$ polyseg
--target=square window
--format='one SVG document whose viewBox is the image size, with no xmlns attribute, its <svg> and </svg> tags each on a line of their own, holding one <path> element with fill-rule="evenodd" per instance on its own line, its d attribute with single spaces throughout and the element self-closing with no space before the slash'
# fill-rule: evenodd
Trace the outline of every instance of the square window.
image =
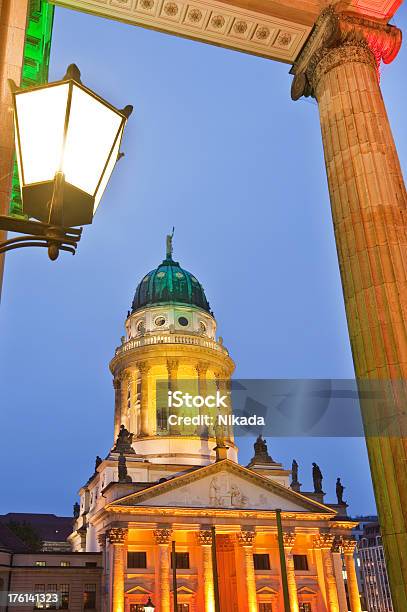
<svg viewBox="0 0 407 612">
<path fill-rule="evenodd" d="M 190 607 L 189 604 L 185 603 L 180 603 L 182 604 L 177 604 L 177 612 L 188 612 L 190 611 Z"/>
<path fill-rule="evenodd" d="M 70 567 L 70 562 L 68 561 L 61 561 L 60 564 L 61 567 Z"/>
<path fill-rule="evenodd" d="M 176 552 L 175 555 L 175 559 L 176 569 L 188 569 L 190 568 L 189 557 L 189 553 L 187 552 Z M 173 566 L 173 556 L 171 553 L 171 569 Z"/>
<path fill-rule="evenodd" d="M 258 612 L 272 612 L 272 604 L 267 602 L 263 603 L 259 603 L 258 608 Z"/>
<path fill-rule="evenodd" d="M 254 568 L 256 570 L 270 570 L 270 561 L 269 554 L 261 554 L 255 553 L 257 554 L 253 554 Z"/>
<path fill-rule="evenodd" d="M 60 598 L 60 608 L 63 609 L 68 609 L 69 607 L 69 584 L 61 584 L 60 586 L 59 584 Z"/>
<path fill-rule="evenodd" d="M 147 568 L 147 561 L 146 552 L 128 552 L 127 557 L 127 567 L 130 568 Z"/>
<path fill-rule="evenodd" d="M 310 603 L 304 602 L 299 604 L 299 612 L 312 612 L 312 608 Z"/>
<path fill-rule="evenodd" d="M 293 557 L 294 563 L 294 569 L 296 570 L 300 570 L 305 571 L 303 570 L 308 570 L 308 564 L 307 555 L 295 555 L 294 553 Z"/>
<path fill-rule="evenodd" d="M 46 561 L 38 561 L 38 560 L 34 562 L 34 565 L 38 567 L 45 567 L 46 565 Z"/>
</svg>

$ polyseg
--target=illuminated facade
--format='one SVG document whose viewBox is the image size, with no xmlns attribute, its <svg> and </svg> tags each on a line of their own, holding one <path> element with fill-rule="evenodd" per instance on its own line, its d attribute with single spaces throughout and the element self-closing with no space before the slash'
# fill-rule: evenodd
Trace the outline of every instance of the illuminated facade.
<svg viewBox="0 0 407 612">
<path fill-rule="evenodd" d="M 200 282 L 172 259 L 171 244 L 165 260 L 141 280 L 125 323 L 125 335 L 110 364 L 115 392 L 114 445 L 106 458 L 97 462 L 94 475 L 80 491 L 80 506 L 71 541 L 75 551 L 102 552 L 104 569 L 102 591 L 106 594 L 101 606 L 104 612 L 139 612 L 150 596 L 159 612 L 173 611 L 172 545 L 176 554 L 176 590 L 179 612 L 215 612 L 215 593 L 217 589 L 222 612 L 280 612 L 284 610 L 275 509 L 282 509 L 284 552 L 291 612 L 348 612 L 342 569 L 344 555 L 353 612 L 361 611 L 353 557 L 355 542 L 350 533 L 355 524 L 346 517 L 346 505 L 324 505 L 323 494 L 302 494 L 290 487 L 290 471 L 271 458 L 262 439 L 256 441 L 254 458 L 246 468 L 237 464 L 237 450 L 231 430 L 215 431 L 168 426 L 168 415 L 156 395 L 156 380 L 164 380 L 170 389 L 175 389 L 179 380 L 187 378 L 195 382 L 197 391 L 203 395 L 211 384 L 226 388 L 235 366 L 226 348 L 216 334 L 216 322 Z M 218 590 L 214 579 L 213 526 L 215 528 L 216 558 L 219 579 Z"/>
</svg>

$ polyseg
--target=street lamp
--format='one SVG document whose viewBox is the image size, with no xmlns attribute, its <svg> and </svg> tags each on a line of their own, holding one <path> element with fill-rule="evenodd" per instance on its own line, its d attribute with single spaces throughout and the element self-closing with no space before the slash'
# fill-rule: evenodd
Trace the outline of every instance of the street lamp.
<svg viewBox="0 0 407 612">
<path fill-rule="evenodd" d="M 155 608 L 155 606 L 152 601 L 151 598 L 152 597 L 149 597 L 147 602 L 144 606 L 144 612 L 154 612 Z"/>
<path fill-rule="evenodd" d="M 39 221 L 25 220 L 0 215 L 0 229 L 23 233 L 27 236 L 12 239 L 0 244 L 0 253 L 23 246 L 47 246 L 50 258 L 57 259 L 60 250 L 75 252 L 82 230 L 73 228 L 91 223 L 116 162 L 120 157 L 120 146 L 125 124 L 133 109 L 129 105 L 120 111 L 82 84 L 78 67 L 72 63 L 62 80 L 41 86 L 24 89 L 19 89 L 13 81 L 9 81 L 13 99 L 17 159 L 24 214 Z"/>
</svg>

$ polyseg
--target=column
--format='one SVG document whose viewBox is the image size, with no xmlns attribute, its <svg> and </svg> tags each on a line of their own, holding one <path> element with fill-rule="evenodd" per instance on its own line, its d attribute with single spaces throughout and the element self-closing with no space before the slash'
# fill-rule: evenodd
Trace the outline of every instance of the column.
<svg viewBox="0 0 407 612">
<path fill-rule="evenodd" d="M 106 535 L 108 535 L 104 532 L 98 534 L 97 538 L 99 547 L 99 550 L 102 554 L 102 566 L 103 570 L 102 579 L 102 585 L 100 597 L 101 605 L 101 612 L 108 612 L 108 608 L 106 604 L 106 593 L 108 592 L 107 585 L 107 581 L 106 566 L 107 568 L 106 559 Z"/>
<path fill-rule="evenodd" d="M 153 533 L 158 547 L 158 581 L 156 584 L 156 593 L 159 594 L 160 604 L 159 612 L 171 612 L 170 583 L 170 555 L 169 546 L 172 530 L 168 528 L 155 529 Z"/>
<path fill-rule="evenodd" d="M 121 379 L 120 375 L 116 375 L 113 380 L 113 384 L 115 397 L 114 423 L 114 444 L 116 443 L 117 437 L 119 433 L 121 422 Z"/>
<path fill-rule="evenodd" d="M 292 68 L 293 75 L 292 96 L 294 100 L 303 95 L 313 95 L 318 102 L 333 220 L 349 331 L 357 379 L 388 379 L 402 381 L 407 378 L 407 268 L 406 264 L 407 238 L 406 192 L 396 149 L 379 85 L 380 62 L 390 63 L 397 55 L 401 42 L 401 32 L 395 27 L 336 12 L 332 7 L 323 11 L 317 21 L 313 32 Z M 395 610 L 407 610 L 407 558 L 405 551 L 407 536 L 407 481 L 405 468 L 407 459 L 406 418 L 403 414 L 406 398 L 405 390 L 398 398 L 398 388 L 394 382 L 395 401 L 389 403 L 378 416 L 372 412 L 372 402 L 361 402 L 369 457 L 384 546 L 387 554 L 390 586 Z M 393 429 L 391 436 L 384 428 L 390 421 Z"/>
<path fill-rule="evenodd" d="M 340 612 L 337 588 L 333 565 L 333 561 L 331 549 L 333 545 L 334 539 L 333 535 L 326 533 L 321 533 L 314 538 L 314 547 L 321 550 L 322 554 L 325 582 L 326 586 L 327 604 L 328 612 Z"/>
<path fill-rule="evenodd" d="M 241 547 L 242 547 L 244 563 L 244 571 L 246 583 L 247 603 L 247 612 L 257 612 L 257 603 L 256 584 L 253 557 L 253 546 L 255 538 L 255 532 L 251 530 L 243 530 L 237 534 L 238 541 Z"/>
<path fill-rule="evenodd" d="M 345 538 L 342 543 L 344 552 L 345 565 L 347 577 L 348 590 L 351 608 L 351 612 L 361 612 L 361 608 L 360 597 L 357 578 L 354 557 L 354 553 L 356 545 L 356 540 L 352 538 Z"/>
<path fill-rule="evenodd" d="M 168 386 L 168 390 L 173 392 L 177 390 L 177 379 L 179 362 L 174 359 L 167 359 L 167 368 Z M 177 424 L 170 426 L 170 433 L 176 435 L 180 435 L 181 431 L 180 426 Z M 176 411 L 175 413 L 177 416 L 181 416 L 180 413 Z"/>
<path fill-rule="evenodd" d="M 197 373 L 198 383 L 198 394 L 204 397 L 208 394 L 207 373 L 210 364 L 206 362 L 198 361 L 195 367 Z M 210 437 L 211 433 L 208 428 L 208 427 L 204 425 L 200 425 L 197 429 L 197 434 L 205 438 Z M 199 409 L 199 415 L 209 415 L 209 410 L 205 405 Z"/>
<path fill-rule="evenodd" d="M 212 534 L 210 530 L 200 530 L 197 535 L 197 538 L 202 550 L 202 559 L 203 569 L 202 580 L 201 582 L 204 594 L 204 612 L 215 612 L 215 600 L 213 576 L 212 551 Z"/>
<path fill-rule="evenodd" d="M 153 428 L 149 421 L 149 399 L 148 394 L 149 390 L 148 381 L 148 375 L 150 368 L 147 362 L 143 361 L 141 362 L 137 362 L 137 367 L 140 373 L 141 381 L 141 391 L 140 414 L 141 419 L 140 430 L 140 436 L 146 436 L 151 435 Z"/>
<path fill-rule="evenodd" d="M 340 612 L 348 612 L 348 608 L 345 585 L 343 575 L 343 566 L 341 554 L 341 539 L 335 537 L 332 549 L 333 564 L 334 572 L 336 580 L 337 588 L 338 595 L 339 607 Z"/>
<path fill-rule="evenodd" d="M 0 96 L 0 121 L 1 125 L 0 140 L 0 215 L 8 214 L 10 201 L 14 152 L 14 136 L 13 115 L 11 111 L 11 95 L 6 79 L 13 79 L 18 84 L 20 80 L 23 60 L 25 33 L 29 4 L 28 0 L 3 0 L 0 4 L 0 73 L 1 77 Z M 0 295 L 3 275 L 4 255 L 0 255 Z M 0 231 L 0 241 L 6 240 L 5 232 Z"/>
<path fill-rule="evenodd" d="M 138 431 L 138 425 L 136 419 L 136 410 L 137 388 L 137 372 L 133 370 L 130 373 L 130 403 L 129 426 L 129 430 L 136 438 Z"/>
<path fill-rule="evenodd" d="M 290 612 L 299 612 L 298 598 L 296 581 L 295 577 L 294 562 L 292 551 L 295 541 L 295 533 L 290 531 L 283 532 L 283 541 L 287 572 L 287 577 L 290 605 Z"/>
<path fill-rule="evenodd" d="M 124 570 L 125 564 L 124 560 L 125 544 L 127 533 L 127 529 L 121 528 L 113 528 L 108 531 L 109 541 L 112 547 L 111 564 L 112 603 L 112 612 L 124 612 Z"/>
</svg>

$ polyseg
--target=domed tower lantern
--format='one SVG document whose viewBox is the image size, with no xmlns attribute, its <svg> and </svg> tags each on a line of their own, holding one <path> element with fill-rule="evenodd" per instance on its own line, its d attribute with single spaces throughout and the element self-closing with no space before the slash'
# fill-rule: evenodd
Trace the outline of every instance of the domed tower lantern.
<svg viewBox="0 0 407 612">
<path fill-rule="evenodd" d="M 226 394 L 235 365 L 223 343 L 216 335 L 217 324 L 202 286 L 198 279 L 173 259 L 173 232 L 166 239 L 166 256 L 159 266 L 146 274 L 137 286 L 129 313 L 125 322 L 125 335 L 110 364 L 115 391 L 115 414 L 114 441 L 122 424 L 133 434 L 133 447 L 136 453 L 155 463 L 195 465 L 205 465 L 215 460 L 216 455 L 215 448 L 220 439 L 228 447 L 227 454 L 229 459 L 237 461 L 237 449 L 233 440 L 233 433 L 227 426 L 220 430 L 216 427 L 206 428 L 195 424 L 188 427 L 175 423 L 169 424 L 168 395 L 156 392 L 159 387 L 174 391 L 186 382 L 196 395 L 205 396 L 214 389 Z"/>
</svg>

